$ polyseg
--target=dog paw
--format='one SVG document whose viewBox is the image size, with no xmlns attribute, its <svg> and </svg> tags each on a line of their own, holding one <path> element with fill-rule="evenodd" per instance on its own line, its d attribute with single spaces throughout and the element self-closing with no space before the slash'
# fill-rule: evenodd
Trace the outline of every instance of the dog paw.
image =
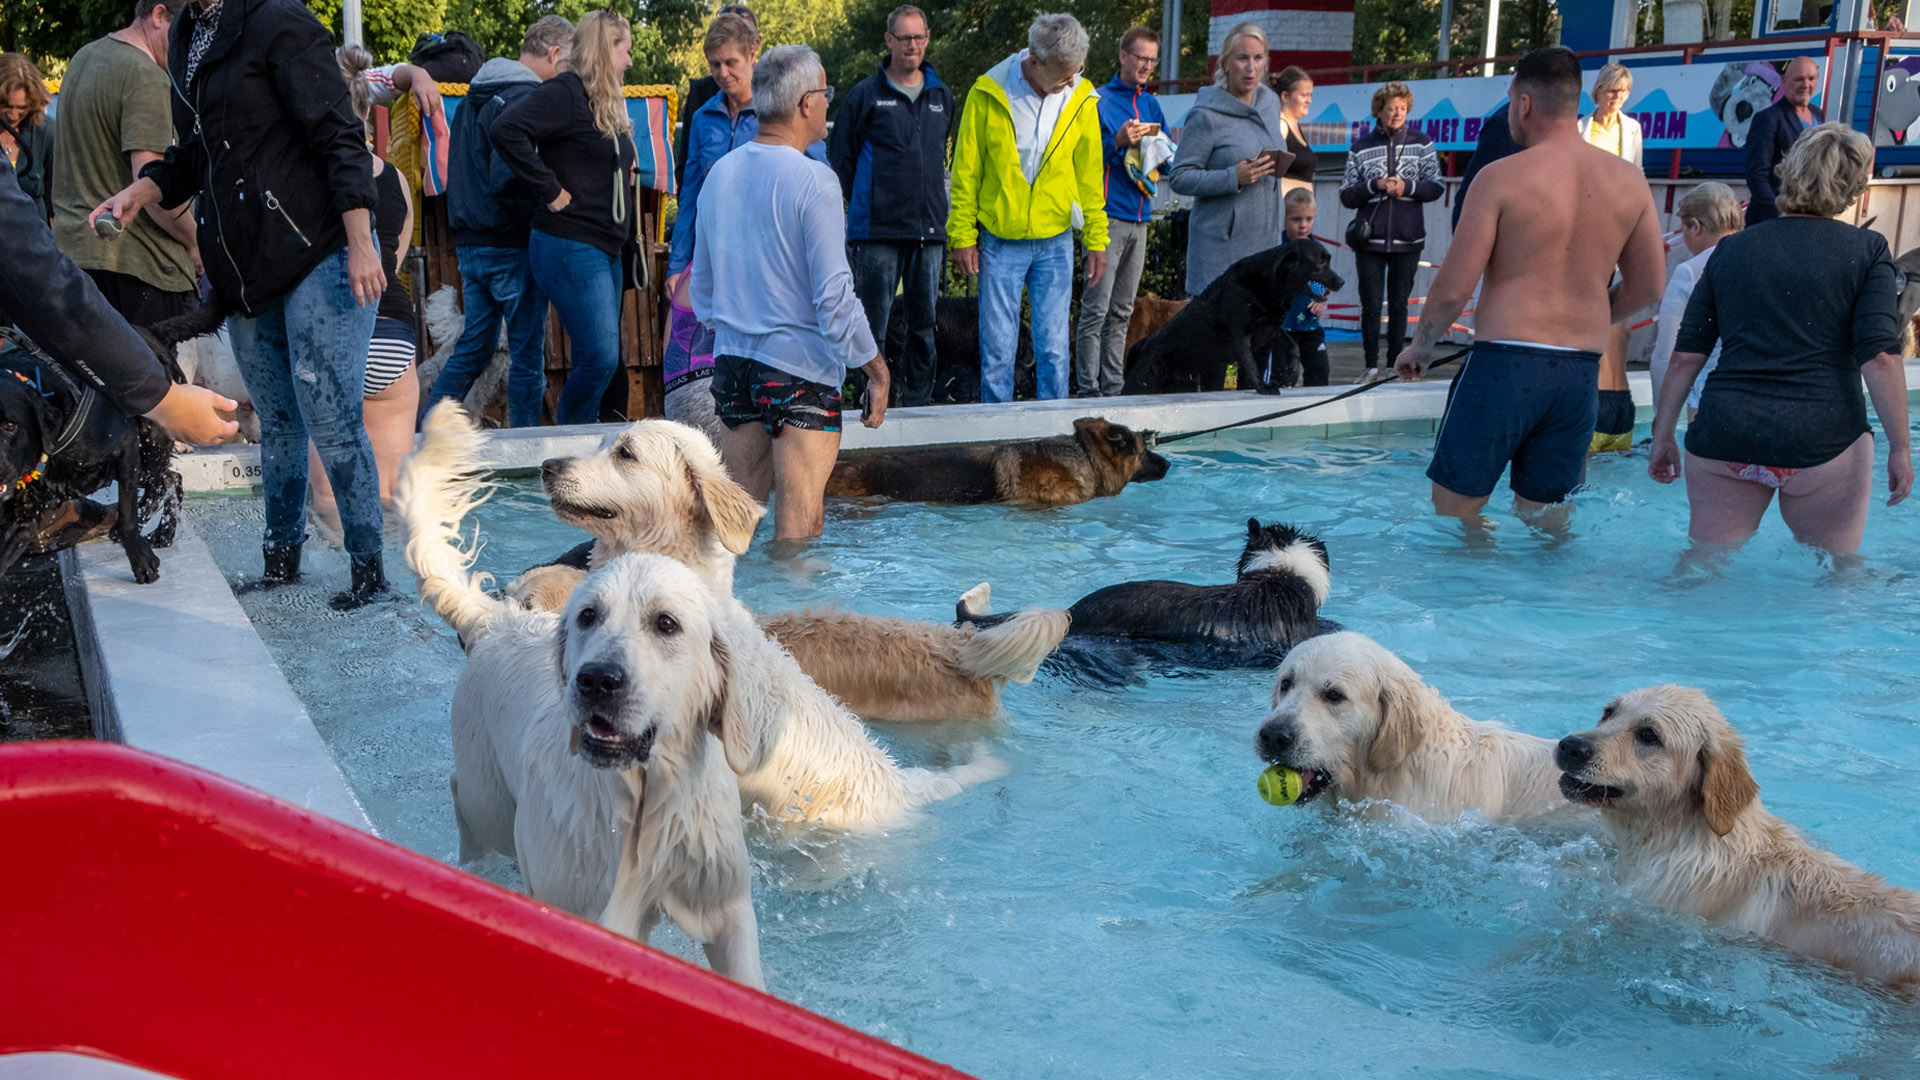
<svg viewBox="0 0 1920 1080">
<path fill-rule="evenodd" d="M 157 581 L 160 575 L 160 560 L 150 547 L 142 545 L 138 547 L 130 547 L 127 552 L 130 566 L 135 582 L 141 584 L 149 584 Z"/>
</svg>

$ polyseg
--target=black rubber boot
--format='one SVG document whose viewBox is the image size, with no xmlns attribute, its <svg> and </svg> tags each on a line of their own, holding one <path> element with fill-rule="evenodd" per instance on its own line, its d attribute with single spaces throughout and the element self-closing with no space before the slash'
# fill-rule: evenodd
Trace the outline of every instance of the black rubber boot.
<svg viewBox="0 0 1920 1080">
<path fill-rule="evenodd" d="M 263 546 L 264 567 L 260 582 L 264 586 L 292 583 L 299 580 L 302 544 L 283 545 L 267 544 Z"/>
<path fill-rule="evenodd" d="M 379 551 L 368 555 L 350 555 L 351 588 L 330 598 L 329 605 L 335 611 L 352 610 L 373 601 L 384 598 L 389 594 L 388 585 L 383 572 L 382 556 Z"/>
</svg>

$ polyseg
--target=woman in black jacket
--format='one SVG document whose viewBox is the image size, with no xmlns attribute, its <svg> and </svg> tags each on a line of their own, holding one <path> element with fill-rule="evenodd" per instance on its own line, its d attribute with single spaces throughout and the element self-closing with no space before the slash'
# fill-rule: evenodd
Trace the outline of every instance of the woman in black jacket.
<svg viewBox="0 0 1920 1080">
<path fill-rule="evenodd" d="M 331 600 L 336 609 L 357 607 L 384 591 L 380 502 L 373 454 L 362 424 L 361 387 L 377 306 L 385 282 L 370 219 L 376 199 L 370 156 L 325 28 L 296 0 L 201 0 L 184 8 L 171 28 L 169 57 L 174 123 L 183 140 L 94 213 L 126 221 L 155 201 L 169 209 L 195 197 L 201 256 L 218 300 L 235 312 L 229 323 L 234 351 L 260 420 L 266 509 L 263 584 L 297 580 L 303 541 L 310 437 L 339 498 L 352 587 Z"/>
<path fill-rule="evenodd" d="M 1385 377 L 1405 342 L 1409 301 L 1424 239 L 1424 205 L 1442 195 L 1437 155 L 1429 138 L 1406 124 L 1414 96 L 1405 82 L 1385 83 L 1372 97 L 1376 128 L 1351 144 L 1340 194 L 1341 202 L 1367 223 L 1367 238 L 1355 246 L 1365 368 L 1355 382 L 1371 382 Z M 1380 317 L 1384 296 L 1388 322 L 1387 366 L 1380 366 Z"/>
<path fill-rule="evenodd" d="M 556 424 L 596 423 L 600 402 L 618 367 L 621 251 L 632 235 L 634 149 L 620 78 L 631 64 L 632 37 L 628 20 L 607 10 L 584 15 L 578 23 L 572 51 L 559 74 L 505 108 L 490 135 L 497 153 L 538 199 L 528 244 L 528 259 L 534 281 L 556 307 L 571 343 L 571 368 L 555 409 Z"/>
</svg>

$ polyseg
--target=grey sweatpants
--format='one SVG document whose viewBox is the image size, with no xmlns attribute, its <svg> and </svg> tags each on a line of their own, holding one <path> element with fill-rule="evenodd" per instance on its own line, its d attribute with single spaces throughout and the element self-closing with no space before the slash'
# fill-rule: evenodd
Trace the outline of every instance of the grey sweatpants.
<svg viewBox="0 0 1920 1080">
<path fill-rule="evenodd" d="M 1127 332 L 1143 270 L 1149 223 L 1110 219 L 1106 270 L 1100 280 L 1084 289 L 1078 324 L 1072 387 L 1075 395 L 1119 395 L 1124 383 L 1124 356 Z"/>
</svg>

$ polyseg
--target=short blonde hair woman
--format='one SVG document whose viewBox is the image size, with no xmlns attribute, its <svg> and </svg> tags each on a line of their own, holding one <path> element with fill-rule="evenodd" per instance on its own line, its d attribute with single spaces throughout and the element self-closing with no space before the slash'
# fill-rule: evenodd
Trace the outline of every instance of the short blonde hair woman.
<svg viewBox="0 0 1920 1080">
<path fill-rule="evenodd" d="M 1268 39 L 1258 24 L 1247 22 L 1232 27 L 1224 38 L 1213 85 L 1202 88 L 1196 96 L 1168 175 L 1172 191 L 1195 198 L 1188 233 L 1186 290 L 1197 295 L 1238 259 L 1281 243 L 1284 226 L 1283 190 L 1272 159 L 1264 153 L 1287 146 L 1280 114 L 1280 97 L 1266 84 L 1270 59 Z"/>
<path fill-rule="evenodd" d="M 1888 505 L 1904 501 L 1913 485 L 1907 396 L 1893 261 L 1882 235 L 1835 219 L 1867 187 L 1873 152 L 1867 138 L 1840 123 L 1817 125 L 1798 140 L 1779 167 L 1781 216 L 1722 239 L 1690 297 L 1658 401 L 1648 473 L 1662 484 L 1680 477 L 1683 457 L 1674 434 L 1687 391 L 1716 343 L 1722 358 L 1705 385 L 1697 418 L 1689 425 L 1684 454 L 1690 537 L 1698 550 L 1735 548 L 1753 535 L 1778 492 L 1781 515 L 1799 541 L 1847 558 L 1861 545 L 1873 488 L 1873 438 L 1861 389 L 1863 377 L 1886 441 Z"/>
<path fill-rule="evenodd" d="M 1618 63 L 1608 63 L 1596 75 L 1591 94 L 1595 111 L 1578 121 L 1580 133 L 1590 144 L 1638 165 L 1643 165 L 1642 129 L 1636 119 L 1622 111 L 1632 90 L 1633 77 L 1630 69 Z"/>
<path fill-rule="evenodd" d="M 1389 81 L 1373 93 L 1371 105 L 1375 126 L 1350 144 L 1340 192 L 1341 204 L 1355 213 L 1347 235 L 1354 248 L 1360 304 L 1364 368 L 1355 379 L 1356 383 L 1384 379 L 1405 342 L 1410 298 L 1424 240 L 1425 203 L 1437 200 L 1442 192 L 1437 154 L 1430 138 L 1409 122 L 1414 96 L 1406 82 Z M 1384 309 L 1386 320 L 1386 364 L 1381 364 L 1381 318 Z"/>
<path fill-rule="evenodd" d="M 609 11 L 595 11 L 580 18 L 571 50 L 557 75 L 509 104 L 495 121 L 492 136 L 497 155 L 538 200 L 528 244 L 528 260 L 534 282 L 555 305 L 572 345 L 572 366 L 555 408 L 556 424 L 598 422 L 600 400 L 618 369 L 621 252 L 633 234 L 633 175 L 635 151 L 620 83 L 631 62 L 632 36 L 629 21 Z"/>
</svg>

